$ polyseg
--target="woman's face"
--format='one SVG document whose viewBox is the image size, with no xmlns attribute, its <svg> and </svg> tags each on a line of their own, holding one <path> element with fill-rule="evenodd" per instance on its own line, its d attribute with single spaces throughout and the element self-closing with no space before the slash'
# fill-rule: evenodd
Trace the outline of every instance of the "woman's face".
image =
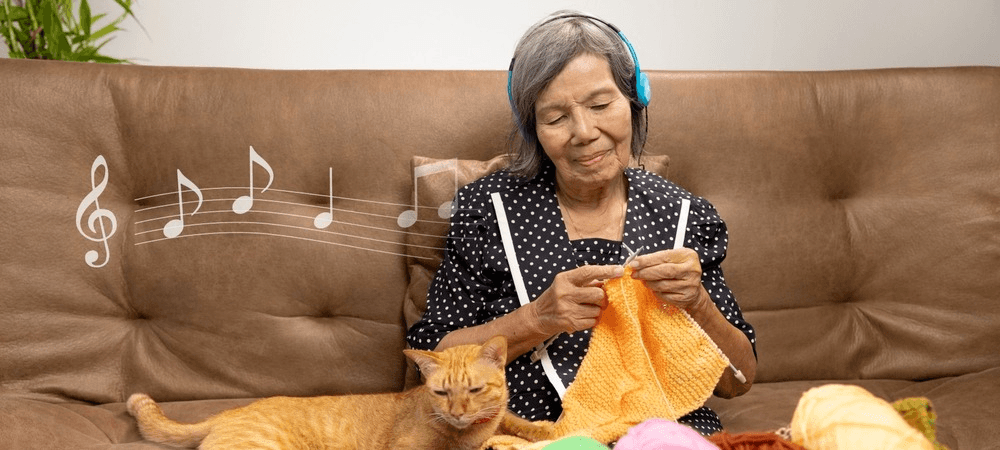
<svg viewBox="0 0 1000 450">
<path fill-rule="evenodd" d="M 584 53 L 572 59 L 540 94 L 535 106 L 537 135 L 544 150 L 557 169 L 557 179 L 561 187 L 573 189 L 603 189 L 619 178 L 630 160 L 632 131 L 630 102 L 619 90 L 613 78 L 609 64 L 603 57 L 588 53 Z"/>
</svg>

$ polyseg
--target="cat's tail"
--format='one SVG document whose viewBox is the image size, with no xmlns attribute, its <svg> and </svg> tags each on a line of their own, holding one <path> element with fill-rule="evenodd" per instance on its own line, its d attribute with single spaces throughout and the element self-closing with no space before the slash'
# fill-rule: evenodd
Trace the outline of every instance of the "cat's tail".
<svg viewBox="0 0 1000 450">
<path fill-rule="evenodd" d="M 198 445 L 211 431 L 211 421 L 206 421 L 195 424 L 184 424 L 171 420 L 164 415 L 161 409 L 152 398 L 145 394 L 134 394 L 127 400 L 127 408 L 130 414 L 137 420 L 141 434 L 146 439 L 154 442 L 192 448 Z"/>
</svg>

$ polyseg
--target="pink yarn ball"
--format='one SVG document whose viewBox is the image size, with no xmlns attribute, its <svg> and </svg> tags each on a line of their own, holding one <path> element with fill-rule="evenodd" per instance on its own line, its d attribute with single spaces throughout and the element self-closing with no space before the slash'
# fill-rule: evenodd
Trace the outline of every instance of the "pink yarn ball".
<svg viewBox="0 0 1000 450">
<path fill-rule="evenodd" d="M 615 446 L 615 450 L 718 450 L 718 447 L 707 440 L 694 430 L 686 426 L 662 419 L 650 419 L 630 429 L 628 433 L 620 439 Z"/>
</svg>

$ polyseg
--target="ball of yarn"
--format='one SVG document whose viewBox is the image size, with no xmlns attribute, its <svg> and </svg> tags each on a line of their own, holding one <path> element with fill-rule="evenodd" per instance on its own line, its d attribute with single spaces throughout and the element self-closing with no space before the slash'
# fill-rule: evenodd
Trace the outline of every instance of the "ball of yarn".
<svg viewBox="0 0 1000 450">
<path fill-rule="evenodd" d="M 650 419 L 628 430 L 627 434 L 620 439 L 614 447 L 615 450 L 719 450 L 716 446 L 707 440 L 694 430 L 686 426 L 662 419 Z"/>
<path fill-rule="evenodd" d="M 560 439 L 556 441 L 544 446 L 542 450 L 607 450 L 610 448 L 591 438 L 580 436 L 573 436 Z"/>
<path fill-rule="evenodd" d="M 716 445 L 722 450 L 809 450 L 802 446 L 795 444 L 773 432 L 744 432 L 736 434 L 731 434 L 724 431 L 712 435 L 707 438 L 710 442 Z"/>
<path fill-rule="evenodd" d="M 832 384 L 810 389 L 801 397 L 793 416 L 791 424 L 792 441 L 811 450 L 834 450 L 867 448 L 888 450 L 905 449 L 933 449 L 932 444 L 919 432 L 907 424 L 890 404 L 858 386 Z"/>
</svg>

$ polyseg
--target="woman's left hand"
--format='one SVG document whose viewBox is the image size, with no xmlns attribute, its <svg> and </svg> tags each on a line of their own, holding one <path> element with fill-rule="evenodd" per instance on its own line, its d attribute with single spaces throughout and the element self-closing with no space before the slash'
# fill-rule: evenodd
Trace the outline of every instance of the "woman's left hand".
<svg viewBox="0 0 1000 450">
<path fill-rule="evenodd" d="M 646 286 L 663 301 L 691 312 L 704 306 L 704 302 L 709 301 L 707 294 L 702 285 L 702 270 L 698 253 L 688 248 L 672 249 L 639 256 L 629 265 L 633 268 L 632 277 L 645 282 Z"/>
</svg>

